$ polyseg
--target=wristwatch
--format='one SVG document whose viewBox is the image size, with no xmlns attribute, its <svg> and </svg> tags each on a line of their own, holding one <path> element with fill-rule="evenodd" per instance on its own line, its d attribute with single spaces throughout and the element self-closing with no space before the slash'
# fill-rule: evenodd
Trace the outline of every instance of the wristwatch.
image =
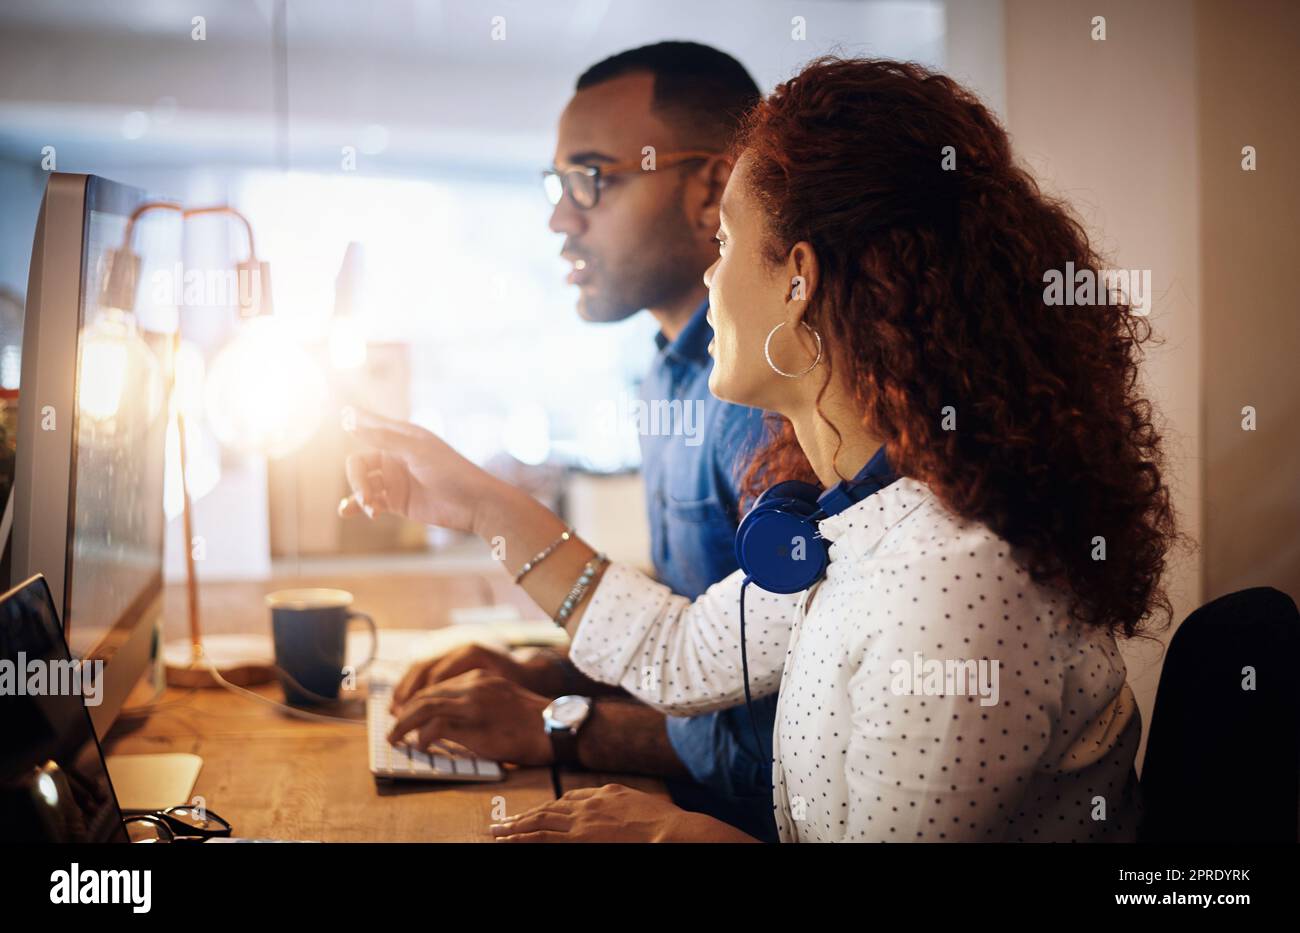
<svg viewBox="0 0 1300 933">
<path fill-rule="evenodd" d="M 545 729 L 551 741 L 556 765 L 569 765 L 578 763 L 578 732 L 590 714 L 592 703 L 592 698 L 574 695 L 567 695 L 556 698 L 543 712 L 543 721 Z"/>
</svg>

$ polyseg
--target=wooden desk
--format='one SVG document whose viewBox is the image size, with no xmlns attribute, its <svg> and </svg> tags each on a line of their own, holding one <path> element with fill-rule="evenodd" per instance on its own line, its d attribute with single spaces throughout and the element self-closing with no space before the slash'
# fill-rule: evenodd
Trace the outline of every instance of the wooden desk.
<svg viewBox="0 0 1300 933">
<path fill-rule="evenodd" d="M 369 773 L 362 700 L 348 700 L 336 712 L 358 718 L 359 725 L 307 721 L 222 689 L 167 689 L 147 715 L 121 716 L 105 740 L 108 754 L 191 752 L 205 760 L 195 790 L 210 808 L 232 822 L 239 836 L 334 841 L 490 841 L 489 823 L 554 798 L 549 768 L 511 769 L 505 781 L 482 784 L 377 784 Z M 262 633 L 269 629 L 269 614 L 261 598 L 272 590 L 298 586 L 333 586 L 353 592 L 357 607 L 372 614 L 380 628 L 432 628 L 448 624 L 450 608 L 494 603 L 514 603 L 530 618 L 538 611 L 502 572 L 494 568 L 479 574 L 399 574 L 282 578 L 252 583 L 207 584 L 200 593 L 204 632 Z M 663 794 L 662 782 L 632 775 L 567 774 L 564 788 L 616 782 Z M 169 587 L 164 599 L 165 638 L 184 638 L 186 632 L 184 587 Z M 279 684 L 255 688 L 259 694 L 282 702 Z M 148 698 L 143 683 L 130 699 L 133 704 Z"/>
</svg>

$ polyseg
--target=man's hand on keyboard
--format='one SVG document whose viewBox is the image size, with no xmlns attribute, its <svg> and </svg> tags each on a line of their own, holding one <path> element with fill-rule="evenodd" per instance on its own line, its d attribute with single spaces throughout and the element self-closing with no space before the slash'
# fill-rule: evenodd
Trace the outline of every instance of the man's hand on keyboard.
<svg viewBox="0 0 1300 933">
<path fill-rule="evenodd" d="M 480 670 L 472 670 L 420 689 L 395 711 L 396 722 L 389 736 L 389 742 L 398 743 L 413 730 L 418 736 L 417 745 L 422 749 L 439 740 L 449 740 L 463 746 L 480 757 L 526 765 L 546 765 L 553 761 L 552 745 L 543 727 L 542 712 L 551 701 L 506 678 Z"/>
<path fill-rule="evenodd" d="M 438 657 L 413 663 L 393 690 L 392 707 L 394 713 L 410 698 L 425 688 L 451 679 L 473 670 L 483 671 L 514 682 L 535 693 L 545 693 L 554 679 L 553 672 L 545 661 L 522 662 L 499 650 L 476 644 L 465 644 L 457 647 Z"/>
</svg>

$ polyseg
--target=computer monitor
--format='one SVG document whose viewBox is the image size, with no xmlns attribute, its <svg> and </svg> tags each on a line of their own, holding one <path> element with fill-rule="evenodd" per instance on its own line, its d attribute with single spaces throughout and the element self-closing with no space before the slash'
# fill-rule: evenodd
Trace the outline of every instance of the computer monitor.
<svg viewBox="0 0 1300 933">
<path fill-rule="evenodd" d="M 6 842 L 35 841 L 74 842 L 127 842 L 122 816 L 97 737 L 87 714 L 86 694 L 66 688 L 75 681 L 68 650 L 46 583 L 38 575 L 0 597 L 0 664 L 10 669 L 2 673 L 22 688 L 0 692 L 0 721 L 5 722 L 0 744 L 0 837 Z M 32 669 L 41 668 L 44 675 L 36 690 L 29 689 Z"/>
<path fill-rule="evenodd" d="M 106 731 L 152 658 L 154 625 L 161 608 L 164 524 L 163 487 L 167 413 L 162 387 L 170 360 L 171 336 L 140 329 L 136 315 L 100 307 L 99 291 L 109 251 L 120 248 L 129 216 L 146 199 L 142 191 L 91 175 L 55 173 L 49 177 L 34 236 L 23 334 L 13 506 L 12 583 L 44 574 L 73 655 L 104 660 L 104 701 L 91 711 L 96 729 Z M 151 266 L 149 253 L 137 241 L 135 251 Z"/>
</svg>

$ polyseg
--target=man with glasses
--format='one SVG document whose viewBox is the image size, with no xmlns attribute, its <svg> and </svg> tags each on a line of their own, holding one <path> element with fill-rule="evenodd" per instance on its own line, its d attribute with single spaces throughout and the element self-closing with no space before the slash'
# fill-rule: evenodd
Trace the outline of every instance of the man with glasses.
<svg viewBox="0 0 1300 933">
<path fill-rule="evenodd" d="M 578 313 L 591 322 L 614 322 L 646 309 L 660 324 L 657 356 L 641 387 L 648 405 L 684 412 L 689 405 L 700 431 L 693 437 L 671 424 L 641 436 L 654 565 L 660 581 L 691 600 L 736 569 L 734 539 L 738 516 L 737 482 L 762 432 L 761 412 L 721 402 L 708 391 L 710 327 L 703 273 L 717 256 L 718 203 L 732 166 L 723 153 L 741 117 L 759 98 L 758 88 L 743 66 L 723 52 L 695 43 L 665 42 L 617 54 L 585 71 L 560 119 L 554 165 L 542 174 L 545 191 L 554 207 L 549 227 L 565 237 L 561 255 L 573 265 L 566 281 L 578 287 Z M 754 728 L 745 707 L 695 717 L 667 717 L 585 677 L 559 653 L 543 653 L 525 661 L 473 645 L 412 668 L 394 693 L 398 707 L 418 692 L 461 697 L 477 712 L 453 739 L 482 754 L 526 764 L 577 763 L 594 770 L 651 774 L 667 777 L 677 804 L 727 820 L 759 838 L 776 839 L 769 778 L 776 694 L 753 704 Z M 566 696 L 561 716 L 550 698 Z"/>
</svg>

